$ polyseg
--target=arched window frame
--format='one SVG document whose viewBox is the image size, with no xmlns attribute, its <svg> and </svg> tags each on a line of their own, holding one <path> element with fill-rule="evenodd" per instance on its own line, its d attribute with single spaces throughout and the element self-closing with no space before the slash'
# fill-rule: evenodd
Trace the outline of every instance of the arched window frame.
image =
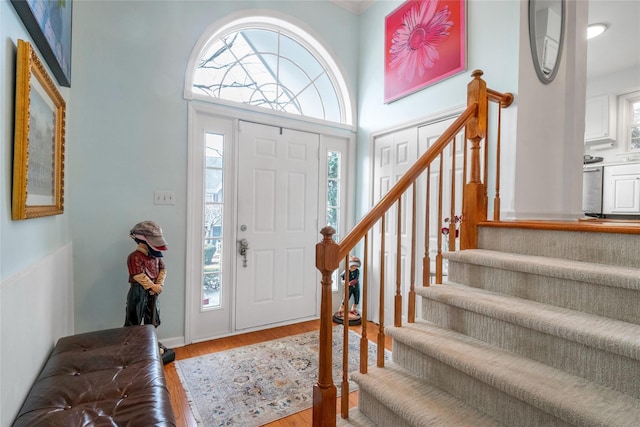
<svg viewBox="0 0 640 427">
<path fill-rule="evenodd" d="M 275 114 L 315 122 L 326 122 L 326 121 L 289 113 L 270 110 L 245 104 L 241 104 L 220 98 L 211 97 L 194 93 L 193 86 L 195 71 L 200 59 L 209 46 L 221 37 L 229 33 L 250 28 L 279 31 L 308 49 L 325 69 L 336 90 L 340 108 L 341 124 L 342 125 L 353 129 L 355 121 L 354 113 L 355 109 L 351 98 L 349 89 L 340 66 L 333 58 L 332 54 L 322 43 L 319 36 L 315 34 L 303 24 L 287 16 L 270 11 L 259 10 L 243 11 L 230 15 L 215 22 L 205 30 L 192 51 L 185 75 L 184 98 L 190 100 L 196 100 L 251 110 L 260 113 Z"/>
</svg>

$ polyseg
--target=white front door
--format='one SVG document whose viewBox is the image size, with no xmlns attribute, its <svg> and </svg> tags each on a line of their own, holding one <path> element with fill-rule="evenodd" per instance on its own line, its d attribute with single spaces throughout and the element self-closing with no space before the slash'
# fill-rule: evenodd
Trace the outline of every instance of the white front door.
<svg viewBox="0 0 640 427">
<path fill-rule="evenodd" d="M 236 331 L 316 316 L 319 306 L 317 296 L 318 279 L 315 264 L 315 244 L 318 240 L 318 169 L 319 135 L 282 128 L 241 121 L 239 125 L 237 208 L 236 289 L 235 316 Z M 240 253 L 240 241 L 245 241 L 248 246 L 244 254 Z"/>
</svg>

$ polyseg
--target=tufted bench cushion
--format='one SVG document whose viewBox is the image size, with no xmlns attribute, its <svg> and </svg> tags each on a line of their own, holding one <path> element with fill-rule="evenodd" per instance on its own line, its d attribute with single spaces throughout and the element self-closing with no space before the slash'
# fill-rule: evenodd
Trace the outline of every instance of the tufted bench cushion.
<svg viewBox="0 0 640 427">
<path fill-rule="evenodd" d="M 13 425 L 17 427 L 26 426 L 176 426 L 167 388 L 155 330 L 152 325 L 140 325 L 92 332 L 61 338 L 53 350 L 42 371 L 33 385 Z"/>
</svg>

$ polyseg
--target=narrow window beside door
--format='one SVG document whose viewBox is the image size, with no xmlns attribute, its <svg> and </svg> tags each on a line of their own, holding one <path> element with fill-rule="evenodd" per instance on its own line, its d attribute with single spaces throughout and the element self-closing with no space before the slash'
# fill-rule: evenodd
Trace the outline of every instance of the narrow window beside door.
<svg viewBox="0 0 640 427">
<path fill-rule="evenodd" d="M 221 304 L 223 265 L 222 259 L 223 255 L 223 242 L 222 238 L 223 222 L 223 188 L 223 155 L 224 139 L 223 135 L 209 133 L 205 134 L 205 164 L 204 191 L 203 258 L 204 262 L 203 269 L 202 304 L 203 309 L 219 307 Z"/>
<path fill-rule="evenodd" d="M 328 151 L 327 158 L 327 224 L 335 229 L 335 233 L 333 237 L 336 242 L 339 242 L 341 234 L 340 224 L 341 212 L 340 198 L 341 178 L 340 172 L 341 170 L 341 153 L 337 151 Z M 339 276 L 338 271 L 334 271 L 333 277 L 332 290 L 337 292 Z"/>
</svg>

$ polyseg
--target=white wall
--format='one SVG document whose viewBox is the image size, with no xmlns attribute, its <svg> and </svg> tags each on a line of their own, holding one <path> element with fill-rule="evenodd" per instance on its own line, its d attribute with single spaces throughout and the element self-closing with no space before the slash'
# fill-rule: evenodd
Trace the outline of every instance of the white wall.
<svg viewBox="0 0 640 427">
<path fill-rule="evenodd" d="M 565 23 L 565 39 L 557 75 L 551 83 L 545 85 L 537 79 L 529 49 L 520 49 L 520 68 L 518 93 L 517 144 L 511 160 L 517 173 L 504 177 L 507 182 L 512 181 L 512 192 L 509 196 L 512 201 L 508 215 L 520 219 L 569 219 L 581 216 L 582 180 L 582 159 L 584 128 L 584 110 L 586 67 L 586 40 L 583 35 L 587 20 L 587 2 L 565 1 L 567 12 Z M 522 2 L 520 37 L 523 44 L 528 39 L 527 2 Z"/>
<path fill-rule="evenodd" d="M 3 281 L 0 289 L 2 297 L 1 313 L 2 323 L 1 333 L 3 353 L 0 374 L 0 402 L 2 402 L 2 414 L 0 414 L 0 426 L 9 426 L 17 414 L 28 391 L 57 340 L 73 333 L 72 245 L 68 244 L 47 255 L 18 273 Z"/>
</svg>

